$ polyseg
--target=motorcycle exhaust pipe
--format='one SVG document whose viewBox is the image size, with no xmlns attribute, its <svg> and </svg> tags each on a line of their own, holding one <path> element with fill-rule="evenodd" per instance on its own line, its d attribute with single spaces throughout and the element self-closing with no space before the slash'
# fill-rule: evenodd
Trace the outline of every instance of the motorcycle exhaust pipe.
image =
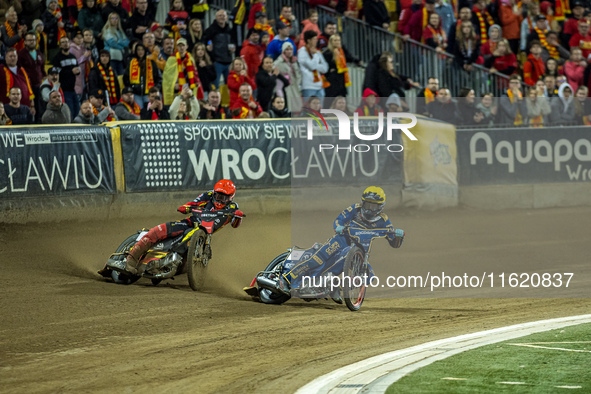
<svg viewBox="0 0 591 394">
<path fill-rule="evenodd" d="M 266 289 L 278 294 L 286 294 L 285 292 L 281 290 L 276 282 L 272 280 L 262 276 L 258 276 L 256 280 L 258 286 Z"/>
</svg>

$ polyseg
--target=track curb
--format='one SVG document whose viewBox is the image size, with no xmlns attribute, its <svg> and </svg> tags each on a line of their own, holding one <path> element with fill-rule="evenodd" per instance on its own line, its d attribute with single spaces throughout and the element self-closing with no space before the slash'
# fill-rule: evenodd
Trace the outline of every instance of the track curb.
<svg viewBox="0 0 591 394">
<path fill-rule="evenodd" d="M 429 364 L 468 350 L 491 344 L 525 336 L 530 334 L 591 322 L 591 314 L 587 314 L 525 323 L 442 339 L 372 357 L 338 369 L 325 375 L 319 377 L 297 390 L 295 394 L 320 393 L 342 394 L 363 393 L 384 393 L 390 385 L 410 373 Z"/>
</svg>

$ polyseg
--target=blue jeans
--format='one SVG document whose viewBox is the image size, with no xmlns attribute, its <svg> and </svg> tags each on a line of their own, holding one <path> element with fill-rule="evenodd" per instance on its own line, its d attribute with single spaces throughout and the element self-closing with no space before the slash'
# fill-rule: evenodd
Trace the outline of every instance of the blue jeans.
<svg viewBox="0 0 591 394">
<path fill-rule="evenodd" d="M 134 99 L 135 103 L 137 103 L 140 108 L 143 109 L 145 104 L 149 102 L 148 95 L 141 96 L 139 95 L 134 95 Z"/>
<path fill-rule="evenodd" d="M 78 96 L 75 91 L 65 91 L 63 92 L 64 96 L 64 100 L 66 104 L 69 108 L 71 113 L 71 120 L 73 120 L 78 114 L 80 110 L 80 102 L 78 98 Z"/>
<path fill-rule="evenodd" d="M 316 96 L 320 98 L 324 98 L 325 96 L 325 92 L 323 88 L 321 89 L 316 90 L 312 89 L 302 89 L 301 94 L 302 92 L 302 98 L 306 99 L 312 96 Z"/>
<path fill-rule="evenodd" d="M 224 75 L 224 83 L 227 84 L 227 80 L 228 78 L 230 65 L 221 64 L 221 63 L 216 62 L 215 61 L 214 66 L 216 73 L 216 78 L 214 82 L 214 84 L 217 90 L 219 87 L 219 81 L 220 75 Z"/>
</svg>

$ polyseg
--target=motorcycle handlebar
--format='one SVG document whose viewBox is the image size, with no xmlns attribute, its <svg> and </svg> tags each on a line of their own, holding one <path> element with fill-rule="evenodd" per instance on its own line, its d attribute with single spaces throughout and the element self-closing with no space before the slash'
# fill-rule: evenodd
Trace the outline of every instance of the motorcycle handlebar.
<svg viewBox="0 0 591 394">
<path fill-rule="evenodd" d="M 247 215 L 244 213 L 243 212 L 242 216 L 237 215 L 234 213 L 224 213 L 217 211 L 212 211 L 219 214 L 220 214 L 224 216 L 229 216 L 233 218 L 236 217 L 244 218 Z M 191 209 L 191 213 L 198 213 L 209 212 L 197 209 Z"/>
</svg>

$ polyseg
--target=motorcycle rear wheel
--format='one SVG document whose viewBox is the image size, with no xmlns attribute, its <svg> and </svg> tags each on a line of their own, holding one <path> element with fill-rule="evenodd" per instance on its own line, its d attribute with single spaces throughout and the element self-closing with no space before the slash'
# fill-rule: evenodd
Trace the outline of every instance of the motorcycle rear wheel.
<svg viewBox="0 0 591 394">
<path fill-rule="evenodd" d="M 351 311 L 355 311 L 359 310 L 364 300 L 366 288 L 365 283 L 363 283 L 359 286 L 355 286 L 355 283 L 361 279 L 362 280 L 365 273 L 364 263 L 364 253 L 359 247 L 355 246 L 350 249 L 345 259 L 344 268 L 344 276 L 351 278 L 350 283 L 344 283 L 343 290 L 343 297 L 346 305 Z M 357 276 L 360 279 L 354 280 Z"/>
<path fill-rule="evenodd" d="M 272 291 L 259 287 L 259 297 L 261 301 L 266 304 L 280 304 L 284 303 L 292 297 L 290 295 L 273 293 Z M 290 252 L 284 252 L 271 261 L 264 271 L 270 271 L 274 270 L 276 266 L 284 262 L 288 256 Z"/>
<path fill-rule="evenodd" d="M 197 291 L 201 290 L 203 286 L 206 273 L 207 265 L 203 264 L 204 260 L 204 248 L 206 240 L 206 233 L 202 230 L 197 230 L 190 240 L 187 255 L 187 274 L 190 286 L 192 290 Z"/>
<path fill-rule="evenodd" d="M 128 275 L 124 273 L 115 271 L 113 270 L 111 273 L 111 277 L 115 283 L 119 284 L 128 285 L 136 282 L 140 277 L 133 275 Z M 135 245 L 138 235 L 137 233 L 130 236 L 124 241 L 120 245 L 116 250 L 116 253 L 125 253 L 129 251 Z"/>
</svg>

